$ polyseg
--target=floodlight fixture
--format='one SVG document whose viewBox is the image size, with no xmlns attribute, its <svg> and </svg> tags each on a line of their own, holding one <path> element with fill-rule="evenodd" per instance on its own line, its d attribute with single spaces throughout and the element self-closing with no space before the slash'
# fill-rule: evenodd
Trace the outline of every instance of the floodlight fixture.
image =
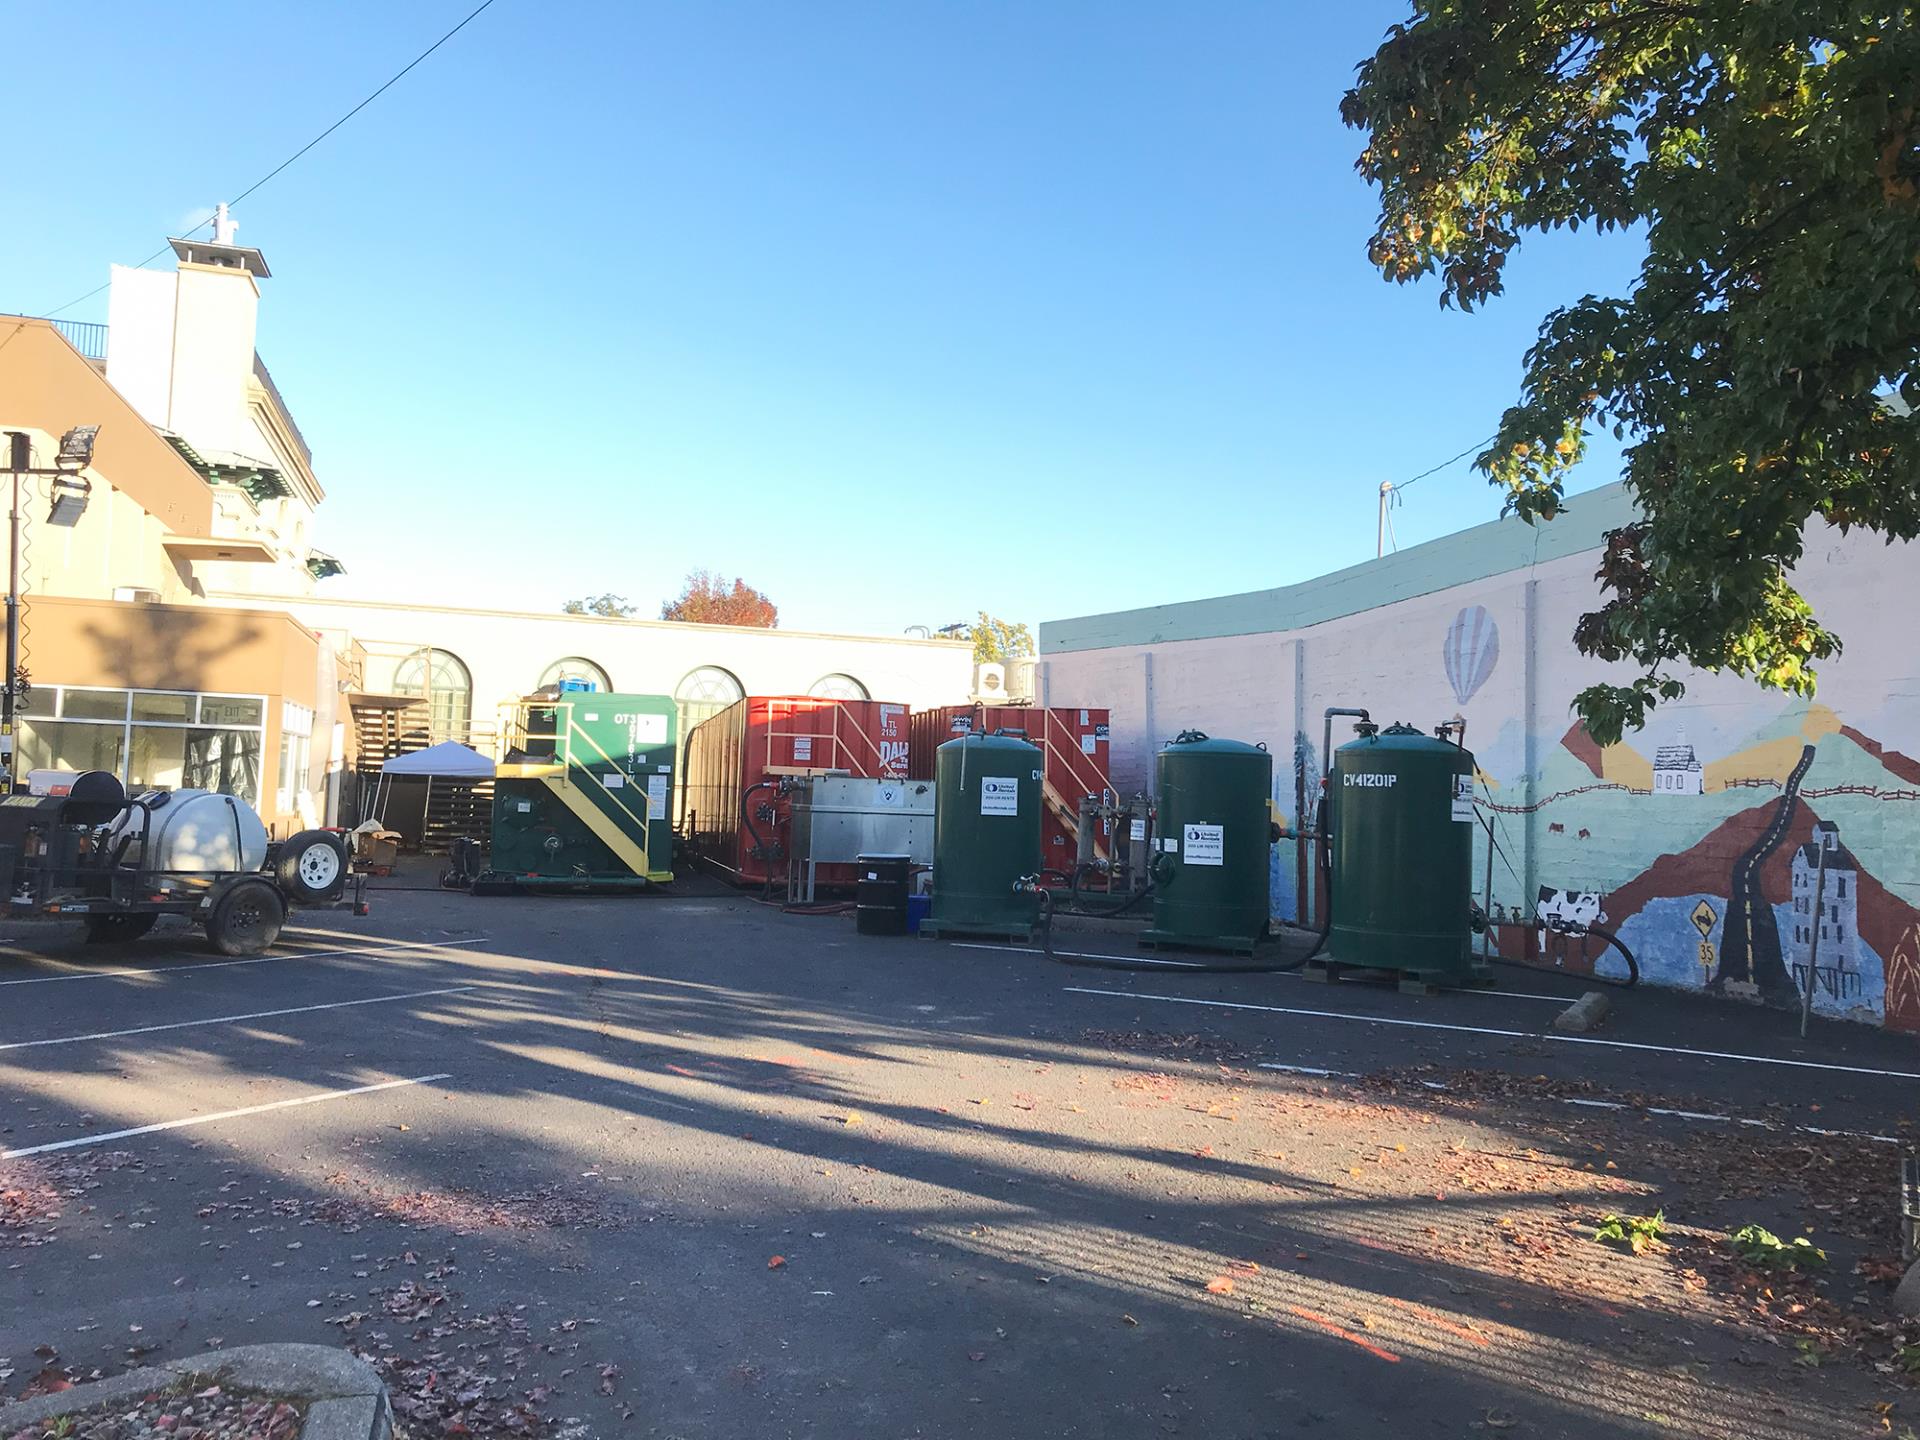
<svg viewBox="0 0 1920 1440">
<path fill-rule="evenodd" d="M 50 508 L 47 521 L 52 525 L 70 528 L 77 525 L 86 508 L 91 489 L 90 482 L 81 477 L 62 475 L 51 480 L 49 491 Z"/>
<path fill-rule="evenodd" d="M 84 425 L 71 428 L 62 436 L 55 464 L 58 469 L 74 471 L 83 470 L 91 464 L 95 440 L 100 429 L 100 425 Z"/>
</svg>

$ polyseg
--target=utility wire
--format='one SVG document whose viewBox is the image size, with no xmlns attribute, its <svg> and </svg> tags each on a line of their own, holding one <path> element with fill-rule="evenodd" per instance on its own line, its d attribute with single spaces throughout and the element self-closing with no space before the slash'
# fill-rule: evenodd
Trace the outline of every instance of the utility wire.
<svg viewBox="0 0 1920 1440">
<path fill-rule="evenodd" d="M 1483 449 L 1497 437 L 1498 431 L 1484 439 L 1405 481 L 1399 482 L 1392 487 L 1396 491 L 1401 491 L 1419 481 L 1448 468 L 1462 459 Z"/>
<path fill-rule="evenodd" d="M 445 44 L 493 4 L 496 0 L 483 0 L 475 9 L 376 89 L 311 140 L 227 203 L 230 210 L 277 176 L 340 128 Z M 62 305 L 46 312 L 41 318 L 51 318 L 86 301 L 109 287 L 109 281 Z M 210 215 L 179 238 L 193 235 L 211 224 L 214 217 Z M 163 246 L 137 264 L 142 267 L 165 254 L 170 246 Z"/>
</svg>

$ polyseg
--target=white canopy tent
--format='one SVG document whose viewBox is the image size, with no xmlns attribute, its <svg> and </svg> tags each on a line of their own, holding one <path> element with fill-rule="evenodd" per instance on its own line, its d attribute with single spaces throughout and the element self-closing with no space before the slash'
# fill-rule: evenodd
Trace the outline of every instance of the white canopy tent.
<svg viewBox="0 0 1920 1440">
<path fill-rule="evenodd" d="M 468 746 L 449 740 L 386 761 L 382 766 L 372 808 L 375 817 L 384 824 L 387 799 L 390 793 L 389 777 L 425 778 L 430 799 L 432 782 L 435 778 L 468 781 L 491 780 L 495 774 L 494 763 Z"/>
<path fill-rule="evenodd" d="M 386 761 L 382 768 L 383 775 L 403 775 L 476 780 L 494 778 L 495 764 L 468 746 L 449 740 Z"/>
</svg>

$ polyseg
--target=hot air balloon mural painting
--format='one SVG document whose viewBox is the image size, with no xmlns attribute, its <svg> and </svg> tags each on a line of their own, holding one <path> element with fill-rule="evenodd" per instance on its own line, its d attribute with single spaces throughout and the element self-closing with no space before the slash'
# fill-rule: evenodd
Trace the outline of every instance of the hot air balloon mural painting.
<svg viewBox="0 0 1920 1440">
<path fill-rule="evenodd" d="M 1499 656 L 1499 634 L 1497 625 L 1485 607 L 1476 605 L 1460 609 L 1448 628 L 1443 647 L 1444 669 L 1458 703 L 1464 706 L 1494 672 Z"/>
</svg>

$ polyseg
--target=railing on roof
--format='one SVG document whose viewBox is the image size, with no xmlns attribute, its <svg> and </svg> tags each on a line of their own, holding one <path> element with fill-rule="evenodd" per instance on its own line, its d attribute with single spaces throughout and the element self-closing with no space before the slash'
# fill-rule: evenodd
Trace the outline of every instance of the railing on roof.
<svg viewBox="0 0 1920 1440">
<path fill-rule="evenodd" d="M 312 459 L 311 451 L 262 359 L 256 350 L 253 360 L 253 373 L 272 398 L 284 419 L 296 443 L 300 448 L 304 460 L 310 467 Z"/>
<path fill-rule="evenodd" d="M 108 326 L 104 323 L 55 319 L 50 323 L 85 357 L 92 360 L 105 361 L 107 352 Z"/>
</svg>

